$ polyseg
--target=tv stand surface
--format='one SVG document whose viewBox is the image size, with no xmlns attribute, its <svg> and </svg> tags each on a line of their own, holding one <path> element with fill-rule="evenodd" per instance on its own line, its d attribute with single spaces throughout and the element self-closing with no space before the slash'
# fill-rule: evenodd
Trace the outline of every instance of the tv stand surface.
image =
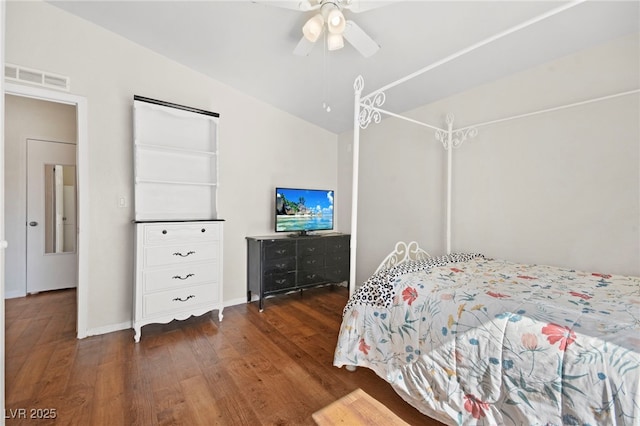
<svg viewBox="0 0 640 426">
<path fill-rule="evenodd" d="M 286 234 L 288 237 L 293 238 L 303 237 L 320 236 L 325 235 L 323 234 L 319 234 L 312 231 L 300 231 L 298 232 Z"/>
<path fill-rule="evenodd" d="M 336 284 L 349 281 L 350 234 L 333 233 L 318 233 L 301 236 L 297 234 L 282 234 L 267 236 L 246 237 L 247 241 L 247 303 L 251 303 L 252 293 L 257 293 L 259 297 L 259 308 L 261 312 L 264 308 L 264 300 L 266 296 L 293 291 L 325 284 Z"/>
</svg>

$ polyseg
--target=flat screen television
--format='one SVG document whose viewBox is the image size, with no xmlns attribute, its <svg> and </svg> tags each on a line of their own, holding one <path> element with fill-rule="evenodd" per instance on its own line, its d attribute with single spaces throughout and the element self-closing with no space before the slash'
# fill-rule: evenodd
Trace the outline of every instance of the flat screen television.
<svg viewBox="0 0 640 426">
<path fill-rule="evenodd" d="M 332 230 L 334 226 L 334 190 L 328 190 L 309 189 L 291 188 L 284 188 L 278 187 L 275 191 L 275 231 L 296 233 L 300 235 L 306 235 L 310 232 L 325 230 Z"/>
</svg>

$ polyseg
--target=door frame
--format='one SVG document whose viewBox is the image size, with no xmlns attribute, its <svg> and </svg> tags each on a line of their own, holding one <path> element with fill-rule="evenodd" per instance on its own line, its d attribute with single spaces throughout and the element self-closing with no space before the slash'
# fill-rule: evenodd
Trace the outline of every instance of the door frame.
<svg viewBox="0 0 640 426">
<path fill-rule="evenodd" d="M 88 334 L 88 311 L 89 253 L 89 160 L 87 99 L 83 97 L 42 88 L 9 83 L 4 84 L 4 94 L 19 96 L 76 106 L 76 122 L 77 130 L 76 153 L 77 187 L 77 250 L 78 260 L 77 271 L 78 275 L 77 292 L 77 339 L 85 338 Z"/>
</svg>

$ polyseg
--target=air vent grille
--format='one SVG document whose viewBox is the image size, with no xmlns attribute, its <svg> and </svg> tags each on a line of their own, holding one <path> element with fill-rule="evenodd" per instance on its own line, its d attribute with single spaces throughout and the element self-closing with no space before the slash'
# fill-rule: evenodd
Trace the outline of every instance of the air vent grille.
<svg viewBox="0 0 640 426">
<path fill-rule="evenodd" d="M 44 87 L 57 89 L 66 91 L 70 91 L 70 81 L 69 77 L 59 75 L 11 64 L 5 64 L 5 79 L 9 81 L 33 84 Z"/>
</svg>

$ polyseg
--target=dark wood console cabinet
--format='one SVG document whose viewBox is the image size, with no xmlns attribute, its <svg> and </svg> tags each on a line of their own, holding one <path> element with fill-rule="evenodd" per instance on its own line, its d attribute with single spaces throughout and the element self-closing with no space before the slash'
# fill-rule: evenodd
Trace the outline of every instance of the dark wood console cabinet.
<svg viewBox="0 0 640 426">
<path fill-rule="evenodd" d="M 308 236 L 298 236 L 282 235 L 258 237 L 247 237 L 247 302 L 251 302 L 252 292 L 259 294 L 259 306 L 261 312 L 264 307 L 264 298 L 269 295 L 297 290 L 322 284 L 348 282 L 349 278 L 350 250 L 350 235 L 346 234 L 331 233 Z"/>
</svg>

